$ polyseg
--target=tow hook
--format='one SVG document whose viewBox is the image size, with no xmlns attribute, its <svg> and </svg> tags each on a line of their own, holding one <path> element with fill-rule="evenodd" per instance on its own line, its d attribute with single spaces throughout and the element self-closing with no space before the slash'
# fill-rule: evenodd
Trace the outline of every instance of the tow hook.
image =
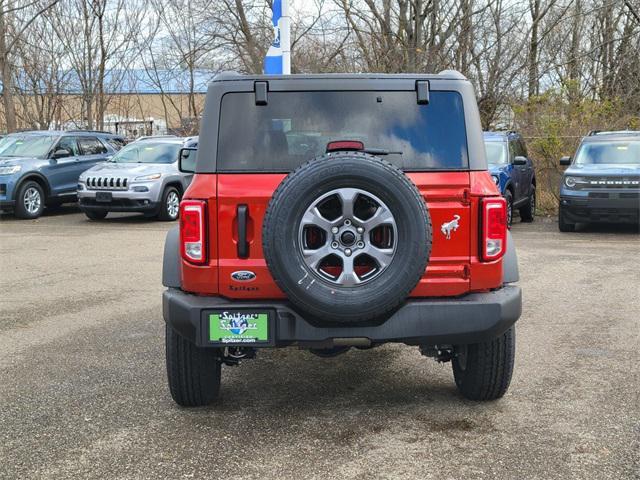
<svg viewBox="0 0 640 480">
<path fill-rule="evenodd" d="M 221 360 L 225 365 L 231 366 L 235 366 L 240 364 L 241 360 L 248 359 L 252 359 L 256 357 L 256 349 L 249 347 L 225 347 L 222 355 Z"/>
<path fill-rule="evenodd" d="M 427 357 L 434 358 L 438 362 L 442 363 L 451 361 L 456 355 L 453 346 L 449 345 L 420 345 L 420 351 L 422 355 Z"/>
</svg>

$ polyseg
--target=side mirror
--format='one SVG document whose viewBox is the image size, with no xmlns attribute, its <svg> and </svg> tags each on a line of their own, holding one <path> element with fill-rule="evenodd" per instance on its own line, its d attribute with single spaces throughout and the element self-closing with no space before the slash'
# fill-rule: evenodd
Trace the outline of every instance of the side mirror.
<svg viewBox="0 0 640 480">
<path fill-rule="evenodd" d="M 523 156 L 515 156 L 514 161 L 514 165 L 517 165 L 522 166 L 527 164 L 527 158 Z"/>
<path fill-rule="evenodd" d="M 52 159 L 56 159 L 63 158 L 71 156 L 71 152 L 66 149 L 62 148 L 55 150 L 55 151 L 52 156 Z"/>
<path fill-rule="evenodd" d="M 178 168 L 180 172 L 187 173 L 195 173 L 196 162 L 197 156 L 197 148 L 190 147 L 180 148 L 178 159 Z"/>
<path fill-rule="evenodd" d="M 560 158 L 560 162 L 559 162 L 561 166 L 569 166 L 571 163 L 571 157 L 569 156 L 564 156 Z"/>
</svg>

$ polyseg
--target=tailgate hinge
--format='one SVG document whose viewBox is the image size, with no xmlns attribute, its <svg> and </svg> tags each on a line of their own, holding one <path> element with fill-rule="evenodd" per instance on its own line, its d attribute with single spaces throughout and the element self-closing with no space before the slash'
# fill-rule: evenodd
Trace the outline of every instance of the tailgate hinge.
<svg viewBox="0 0 640 480">
<path fill-rule="evenodd" d="M 268 89 L 268 82 L 264 81 L 255 81 L 254 85 L 255 105 L 267 105 L 268 101 L 267 95 Z"/>
<path fill-rule="evenodd" d="M 428 80 L 416 80 L 415 87 L 417 95 L 417 103 L 423 105 L 429 104 L 429 93 L 430 85 Z"/>
<path fill-rule="evenodd" d="M 463 268 L 463 279 L 468 280 L 471 276 L 470 266 L 469 264 L 465 264 Z"/>
<path fill-rule="evenodd" d="M 462 200 L 463 205 L 468 206 L 471 202 L 471 193 L 469 188 L 465 188 L 463 191 Z"/>
</svg>

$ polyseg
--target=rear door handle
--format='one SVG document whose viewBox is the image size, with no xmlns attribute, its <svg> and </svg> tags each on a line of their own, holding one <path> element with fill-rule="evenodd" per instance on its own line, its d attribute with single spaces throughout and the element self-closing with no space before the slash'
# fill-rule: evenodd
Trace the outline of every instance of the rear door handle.
<svg viewBox="0 0 640 480">
<path fill-rule="evenodd" d="M 247 230 L 248 210 L 248 206 L 245 204 L 237 205 L 237 230 L 238 237 L 237 248 L 237 254 L 239 258 L 248 258 L 249 254 L 249 244 L 247 240 Z"/>
</svg>

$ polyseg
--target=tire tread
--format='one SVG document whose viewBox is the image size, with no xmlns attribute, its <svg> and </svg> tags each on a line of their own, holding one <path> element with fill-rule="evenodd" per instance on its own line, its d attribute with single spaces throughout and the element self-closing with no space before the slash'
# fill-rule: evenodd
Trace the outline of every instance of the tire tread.
<svg viewBox="0 0 640 480">
<path fill-rule="evenodd" d="M 189 407 L 208 405 L 218 397 L 220 389 L 220 380 L 221 366 L 216 349 L 200 348 L 181 336 L 166 324 L 166 361 L 168 381 L 171 394 L 175 402 L 182 406 Z"/>
<path fill-rule="evenodd" d="M 479 401 L 494 400 L 502 397 L 508 389 L 512 377 L 515 355 L 515 328 L 512 327 L 502 335 L 490 341 L 469 345 L 467 352 L 467 363 L 465 371 L 460 366 L 455 358 L 453 364 L 454 378 L 459 389 L 466 398 Z"/>
</svg>

